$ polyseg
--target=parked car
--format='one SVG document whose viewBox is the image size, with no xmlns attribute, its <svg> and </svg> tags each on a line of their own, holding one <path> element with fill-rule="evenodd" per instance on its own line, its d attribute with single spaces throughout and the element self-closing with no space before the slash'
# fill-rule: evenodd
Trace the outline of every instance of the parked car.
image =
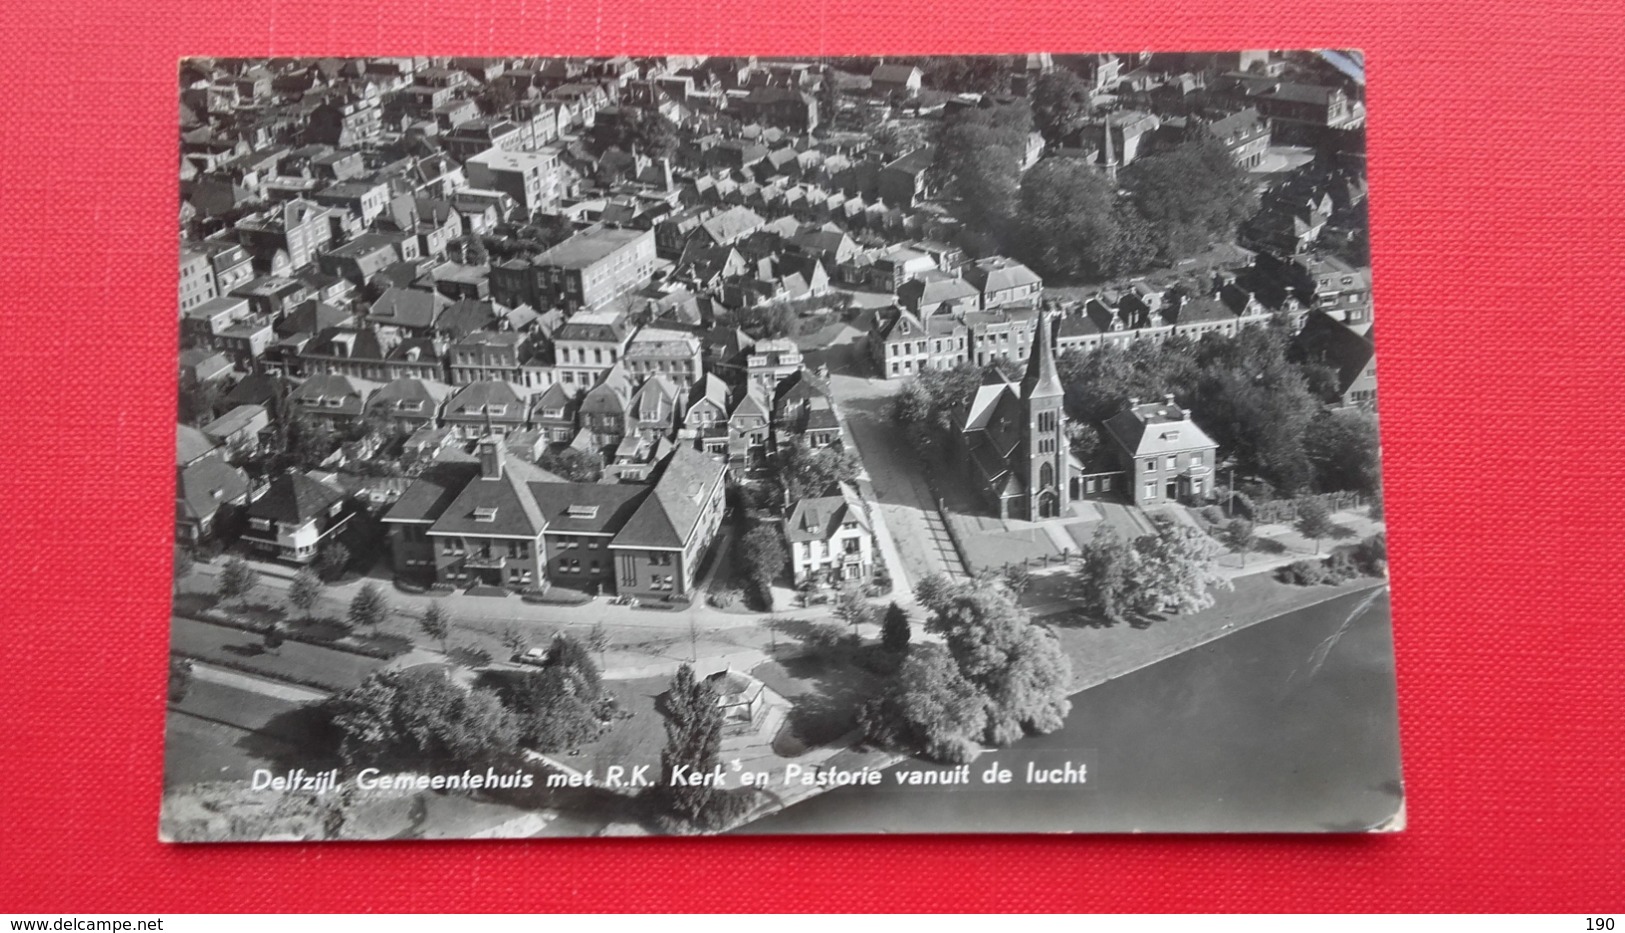
<svg viewBox="0 0 1625 933">
<path fill-rule="evenodd" d="M 540 647 L 534 647 L 520 653 L 516 653 L 513 657 L 513 661 L 520 664 L 538 666 L 545 666 L 549 655 L 549 649 Z"/>
</svg>

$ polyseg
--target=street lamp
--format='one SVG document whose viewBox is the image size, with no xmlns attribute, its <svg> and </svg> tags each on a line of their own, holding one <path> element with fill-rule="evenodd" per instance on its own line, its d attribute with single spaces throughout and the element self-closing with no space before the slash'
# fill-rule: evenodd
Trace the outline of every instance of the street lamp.
<svg viewBox="0 0 1625 933">
<path fill-rule="evenodd" d="M 1234 457 L 1226 457 L 1219 465 L 1219 469 L 1228 470 L 1229 480 L 1226 486 L 1225 507 L 1225 514 L 1227 518 L 1232 517 L 1232 503 L 1235 495 L 1234 482 L 1234 474 L 1236 463 Z"/>
</svg>

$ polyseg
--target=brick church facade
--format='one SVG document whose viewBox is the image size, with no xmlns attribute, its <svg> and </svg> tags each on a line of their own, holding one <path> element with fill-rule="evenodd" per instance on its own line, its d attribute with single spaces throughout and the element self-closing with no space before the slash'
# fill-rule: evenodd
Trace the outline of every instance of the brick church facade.
<svg viewBox="0 0 1625 933">
<path fill-rule="evenodd" d="M 1070 501 L 1078 496 L 1073 477 L 1079 471 L 1067 444 L 1064 393 L 1055 362 L 1053 323 L 1047 314 L 1040 317 L 1035 343 L 1020 384 L 994 377 L 978 389 L 962 419 L 959 437 L 963 458 L 972 481 L 996 515 L 1004 519 L 1042 520 L 1066 515 Z"/>
</svg>

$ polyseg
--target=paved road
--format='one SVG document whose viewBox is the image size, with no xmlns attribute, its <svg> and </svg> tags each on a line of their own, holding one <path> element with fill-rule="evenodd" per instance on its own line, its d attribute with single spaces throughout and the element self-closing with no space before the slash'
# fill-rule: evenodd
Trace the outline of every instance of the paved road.
<svg viewBox="0 0 1625 933">
<path fill-rule="evenodd" d="M 901 383 L 866 378 L 847 371 L 831 373 L 830 387 L 867 472 L 874 502 L 895 544 L 901 566 L 908 579 L 914 582 L 934 574 L 964 575 L 964 570 L 935 506 L 935 501 L 914 457 L 897 442 L 896 429 L 888 417 L 891 401 Z"/>
</svg>

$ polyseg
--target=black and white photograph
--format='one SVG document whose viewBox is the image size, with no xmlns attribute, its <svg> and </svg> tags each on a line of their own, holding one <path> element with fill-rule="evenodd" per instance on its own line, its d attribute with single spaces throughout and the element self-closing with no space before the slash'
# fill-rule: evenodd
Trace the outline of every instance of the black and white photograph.
<svg viewBox="0 0 1625 933">
<path fill-rule="evenodd" d="M 160 839 L 177 842 L 914 833 L 1384 833 L 1405 828 L 1381 467 L 1365 144 L 1365 55 L 1354 49 L 972 56 L 189 58 L 178 63 L 179 314 L 174 566 Z"/>
</svg>

